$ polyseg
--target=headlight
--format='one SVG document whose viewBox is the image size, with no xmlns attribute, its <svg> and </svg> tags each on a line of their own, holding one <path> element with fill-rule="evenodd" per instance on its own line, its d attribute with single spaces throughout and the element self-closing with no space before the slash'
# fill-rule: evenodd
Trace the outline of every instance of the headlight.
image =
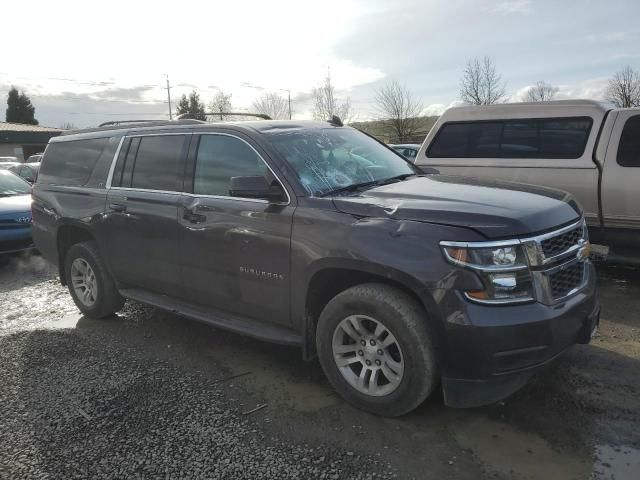
<svg viewBox="0 0 640 480">
<path fill-rule="evenodd" d="M 525 253 L 522 245 L 518 242 L 474 243 L 440 242 L 445 256 L 450 263 L 466 267 L 475 271 L 483 282 L 484 289 L 465 292 L 465 296 L 472 300 L 483 303 L 512 303 L 533 301 L 533 286 Z"/>
</svg>

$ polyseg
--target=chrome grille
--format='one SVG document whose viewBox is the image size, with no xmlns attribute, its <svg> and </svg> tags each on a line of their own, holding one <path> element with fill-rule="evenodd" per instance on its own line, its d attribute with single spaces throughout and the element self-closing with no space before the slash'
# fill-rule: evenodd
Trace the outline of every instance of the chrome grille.
<svg viewBox="0 0 640 480">
<path fill-rule="evenodd" d="M 588 283 L 587 271 L 588 259 L 582 258 L 581 252 L 588 244 L 588 236 L 584 219 L 576 223 L 548 233 L 522 240 L 529 262 L 538 301 L 550 305 L 557 303 L 576 293 Z"/>
<path fill-rule="evenodd" d="M 541 241 L 541 248 L 546 258 L 554 257 L 561 254 L 578 243 L 578 241 L 582 239 L 584 234 L 584 230 L 582 224 L 580 226 L 556 236 Z"/>
<path fill-rule="evenodd" d="M 557 271 L 548 276 L 551 297 L 555 300 L 563 298 L 567 296 L 582 285 L 584 281 L 585 262 L 579 261 Z"/>
</svg>

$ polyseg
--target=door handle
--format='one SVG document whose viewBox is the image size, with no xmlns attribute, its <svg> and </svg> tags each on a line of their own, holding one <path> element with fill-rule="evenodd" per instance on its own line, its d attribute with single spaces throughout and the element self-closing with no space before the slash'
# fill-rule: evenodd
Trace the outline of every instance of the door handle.
<svg viewBox="0 0 640 480">
<path fill-rule="evenodd" d="M 110 203 L 109 206 L 110 209 L 116 212 L 124 212 L 127 210 L 127 206 L 123 204 L 115 203 Z"/>
</svg>

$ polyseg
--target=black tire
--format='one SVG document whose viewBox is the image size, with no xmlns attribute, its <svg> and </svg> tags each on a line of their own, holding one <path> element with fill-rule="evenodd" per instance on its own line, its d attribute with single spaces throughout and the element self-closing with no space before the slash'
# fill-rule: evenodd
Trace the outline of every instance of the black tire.
<svg viewBox="0 0 640 480">
<path fill-rule="evenodd" d="M 112 277 L 111 277 L 99 255 L 95 242 L 91 241 L 82 242 L 74 245 L 68 251 L 65 258 L 65 277 L 69 291 L 76 305 L 79 309 L 86 317 L 94 319 L 100 319 L 112 316 L 123 307 L 125 300 L 118 292 Z M 81 259 L 87 262 L 95 274 L 95 278 L 97 287 L 97 293 L 94 303 L 90 306 L 86 305 L 78 296 L 73 286 L 71 270 L 72 264 L 77 259 Z"/>
<path fill-rule="evenodd" d="M 326 306 L 320 316 L 316 332 L 316 345 L 321 365 L 329 381 L 338 393 L 347 401 L 358 408 L 382 416 L 400 416 L 413 410 L 423 402 L 433 391 L 439 382 L 436 338 L 433 334 L 422 306 L 411 296 L 399 289 L 388 285 L 371 283 L 356 286 L 342 292 L 332 299 Z M 395 337 L 401 349 L 404 360 L 404 373 L 397 387 L 391 393 L 381 396 L 373 396 L 360 392 L 346 380 L 336 364 L 332 344 L 334 333 L 340 322 L 352 315 L 363 315 L 373 318 L 382 323 Z"/>
</svg>

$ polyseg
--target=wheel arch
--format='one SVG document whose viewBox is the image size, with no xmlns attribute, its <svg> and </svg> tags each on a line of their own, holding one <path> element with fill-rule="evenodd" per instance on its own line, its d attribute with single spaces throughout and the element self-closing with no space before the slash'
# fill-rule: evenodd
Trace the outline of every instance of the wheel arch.
<svg viewBox="0 0 640 480">
<path fill-rule="evenodd" d="M 354 260 L 341 259 L 337 262 L 324 261 L 318 264 L 308 275 L 304 297 L 304 308 L 303 355 L 307 360 L 315 357 L 315 339 L 317 323 L 321 312 L 330 300 L 343 291 L 360 284 L 369 283 L 379 283 L 395 287 L 404 292 L 417 301 L 425 312 L 425 320 L 431 322 L 438 336 L 443 335 L 442 327 L 435 301 L 426 287 L 417 279 L 405 273 L 390 267 Z"/>
<path fill-rule="evenodd" d="M 68 250 L 74 245 L 86 241 L 94 241 L 96 240 L 89 228 L 81 224 L 70 223 L 72 224 L 64 224 L 58 227 L 56 236 L 56 240 L 58 259 L 58 269 L 60 281 L 62 285 L 66 285 L 65 263 Z"/>
</svg>

